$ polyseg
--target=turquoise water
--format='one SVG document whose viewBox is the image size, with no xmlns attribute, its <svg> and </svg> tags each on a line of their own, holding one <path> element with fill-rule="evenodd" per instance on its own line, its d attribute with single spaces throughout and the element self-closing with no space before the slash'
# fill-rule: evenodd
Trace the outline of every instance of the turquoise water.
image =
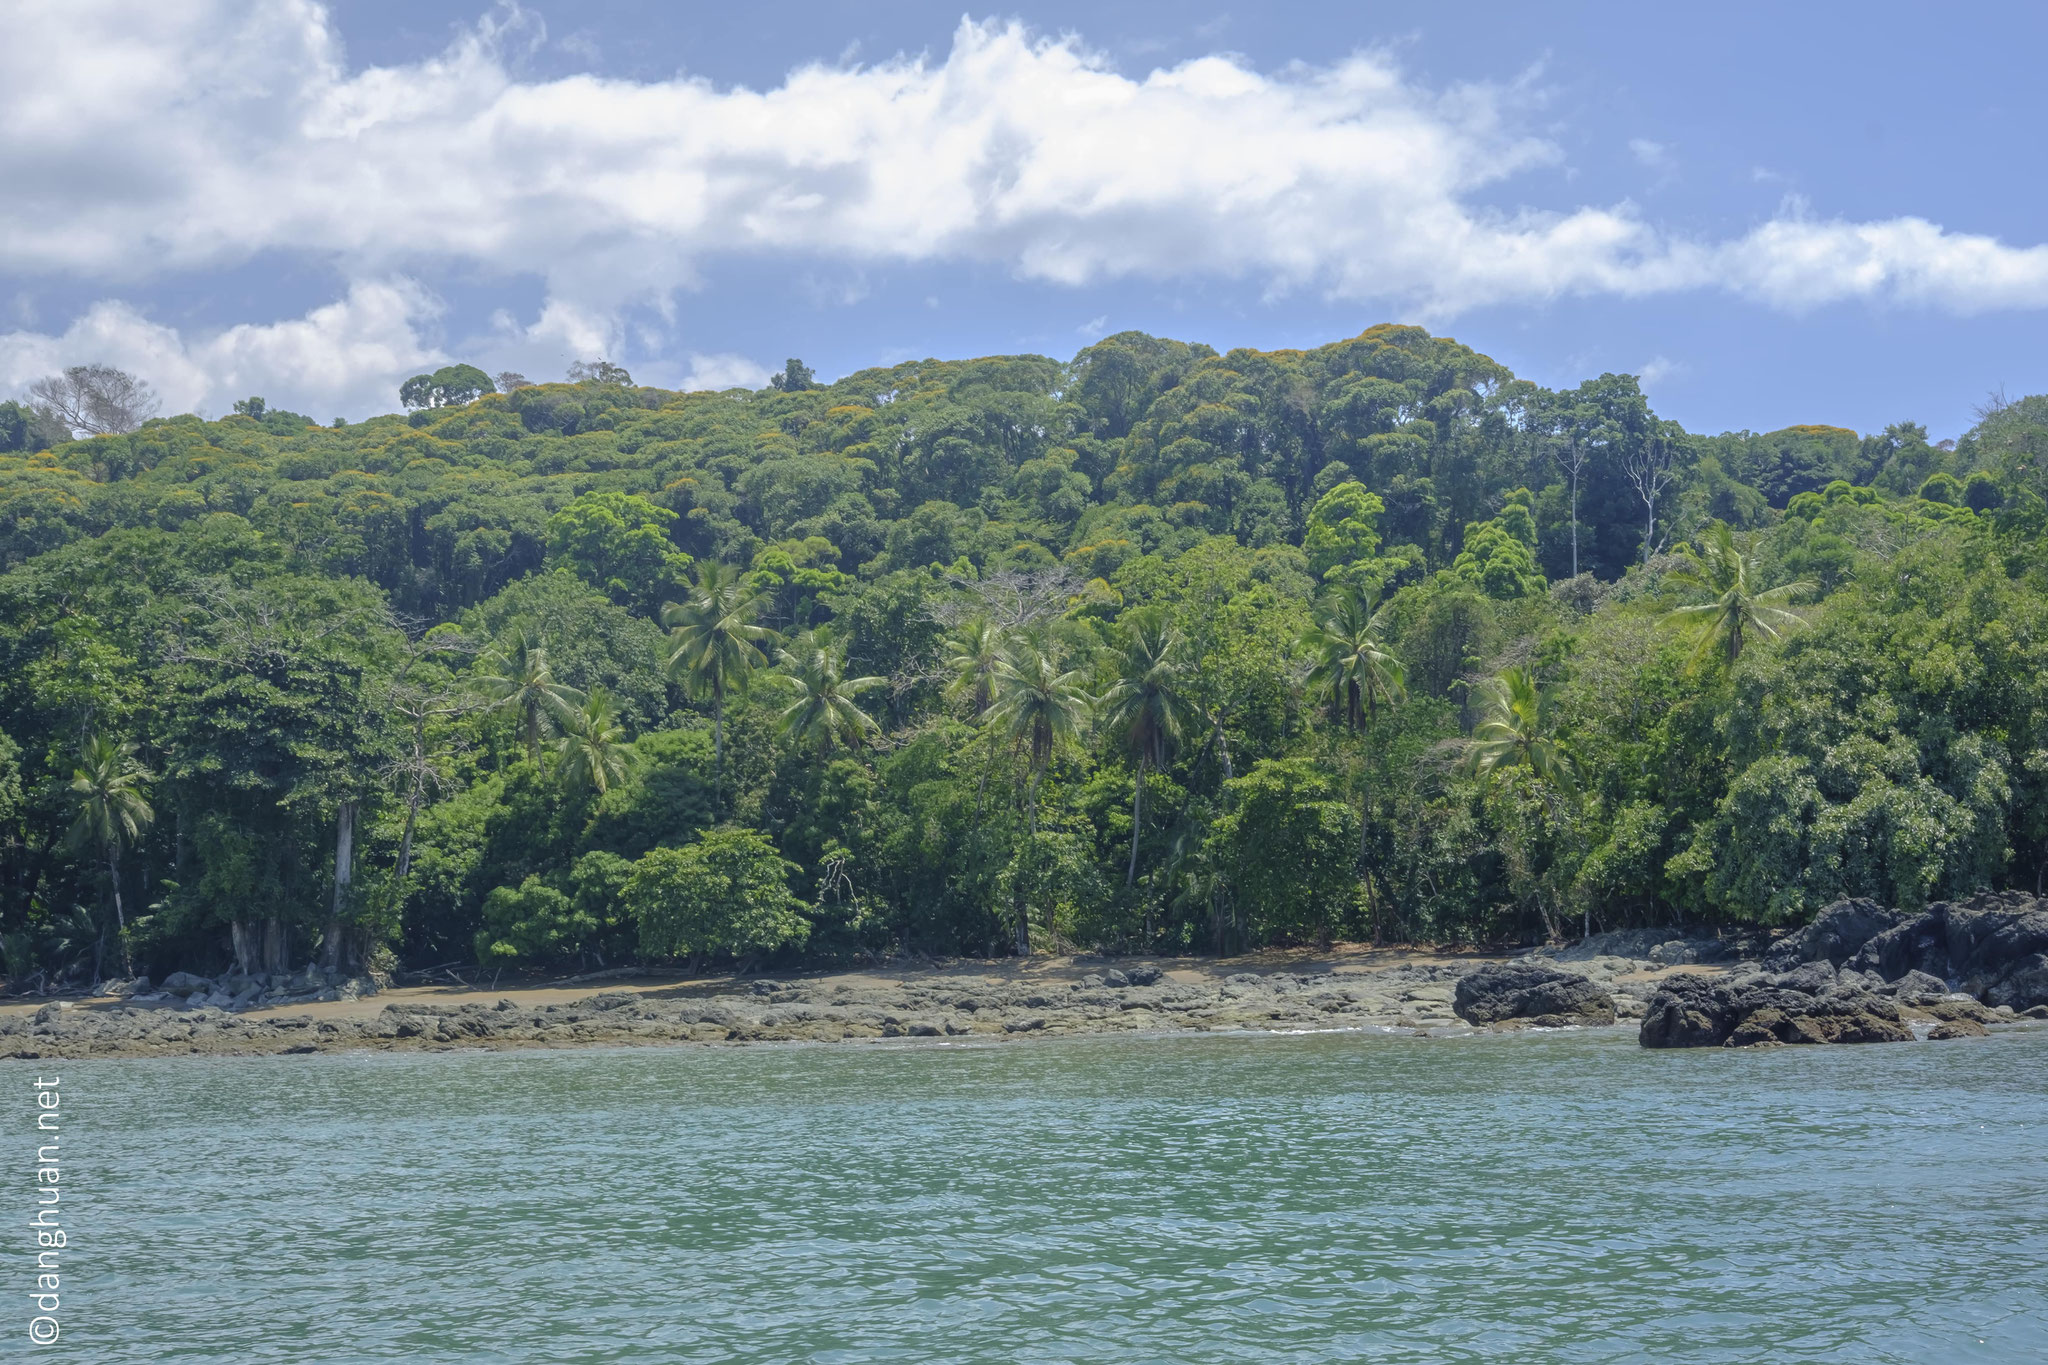
<svg viewBox="0 0 2048 1365">
<path fill-rule="evenodd" d="M 1653 1054 L 1617 1032 L 1432 1040 L 1348 1036 L 1050 1040 L 1021 1044 L 393 1055 L 63 1063 L 67 1206 L 75 1220 L 60 1347 L 22 1357 L 114 1361 L 992 1361 L 1047 1362 L 1400 1361 L 2034 1361 L 2048 1344 L 2048 1030 L 1965 1044 Z M 7 1064 L 6 1082 L 24 1094 L 35 1064 Z"/>
</svg>

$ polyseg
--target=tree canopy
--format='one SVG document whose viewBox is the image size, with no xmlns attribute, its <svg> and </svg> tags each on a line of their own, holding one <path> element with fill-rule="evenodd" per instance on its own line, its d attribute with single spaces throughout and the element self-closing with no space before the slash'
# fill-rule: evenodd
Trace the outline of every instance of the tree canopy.
<svg viewBox="0 0 2048 1365">
<path fill-rule="evenodd" d="M 1953 444 L 1906 420 L 1868 436 L 1823 424 L 1702 436 L 1658 417 L 1629 375 L 1550 392 L 1452 340 L 1391 324 L 1316 349 L 1255 352 L 1122 332 L 1074 355 L 907 361 L 823 381 L 794 359 L 765 388 L 683 393 L 642 386 L 613 361 L 580 362 L 563 384 L 452 366 L 405 381 L 405 412 L 325 427 L 251 397 L 222 419 L 150 416 L 139 379 L 113 417 L 91 415 L 92 373 L 0 416 L 0 935 L 51 970 L 81 972 L 125 949 L 139 971 L 469 960 L 536 969 L 628 959 L 795 960 L 903 950 L 992 953 L 1066 944 L 1179 951 L 1369 935 L 1470 942 L 1648 922 L 1793 922 L 1839 894 L 1912 904 L 1985 886 L 2036 885 L 2048 867 L 2048 398 L 1999 399 Z"/>
</svg>

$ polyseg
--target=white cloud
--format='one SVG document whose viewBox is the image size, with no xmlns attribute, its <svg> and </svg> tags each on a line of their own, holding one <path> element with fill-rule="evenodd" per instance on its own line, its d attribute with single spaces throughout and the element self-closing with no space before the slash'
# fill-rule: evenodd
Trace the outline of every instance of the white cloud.
<svg viewBox="0 0 2048 1365">
<path fill-rule="evenodd" d="M 1660 354 L 1644 362 L 1637 371 L 1637 377 L 1642 385 L 1650 386 L 1658 383 L 1662 380 L 1684 371 L 1688 367 L 1682 362 L 1674 361 Z"/>
<path fill-rule="evenodd" d="M 507 6 L 426 61 L 350 72 L 324 7 L 309 0 L 74 0 L 11 9 L 0 74 L 0 254 L 13 275 L 63 274 L 105 285 L 233 265 L 270 251 L 313 257 L 361 281 L 450 269 L 543 277 L 548 298 L 519 344 L 591 357 L 619 345 L 632 306 L 673 317 L 674 300 L 711 262 L 741 254 L 862 267 L 925 262 L 991 263 L 1023 278 L 1077 285 L 1119 277 L 1249 279 L 1270 294 L 1309 290 L 1440 319 L 1471 307 L 1722 287 L 1782 309 L 1861 299 L 1963 312 L 2048 306 L 2048 250 L 1958 233 L 1914 217 L 1859 224 L 1786 212 L 1737 240 L 1693 240 L 1661 230 L 1630 203 L 1545 210 L 1515 206 L 1510 177 L 1562 167 L 1557 146 L 1527 131 L 1531 94 L 1519 86 L 1424 87 L 1381 52 L 1267 73 L 1220 55 L 1127 75 L 1073 38 L 1042 38 L 1015 24 L 962 22 L 946 56 L 796 69 L 774 90 L 720 89 L 703 80 L 523 79 L 516 59 L 541 38 L 534 18 Z M 1648 164 L 1669 160 L 1669 148 L 1639 138 L 1631 147 Z"/>
<path fill-rule="evenodd" d="M 743 356 L 730 353 L 709 354 L 693 353 L 687 357 L 691 368 L 679 387 L 685 391 L 720 390 L 735 387 L 759 389 L 767 385 L 770 373 L 767 368 Z"/>
<path fill-rule="evenodd" d="M 1630 151 L 1641 164 L 1652 169 L 1667 169 L 1671 163 L 1670 148 L 1665 144 L 1643 138 L 1634 138 L 1628 144 Z"/>
<path fill-rule="evenodd" d="M 0 391 L 19 394 L 33 380 L 72 364 L 101 361 L 144 375 L 157 389 L 167 411 L 224 411 L 235 399 L 262 394 L 275 406 L 295 407 L 318 419 L 392 409 L 396 378 L 447 363 L 447 355 L 421 341 L 419 329 L 438 313 L 436 301 L 415 283 L 403 279 L 356 284 L 344 300 L 315 309 L 302 318 L 265 325 L 240 325 L 206 336 L 189 338 L 118 301 L 97 302 L 59 335 L 20 330 L 0 334 Z"/>
</svg>

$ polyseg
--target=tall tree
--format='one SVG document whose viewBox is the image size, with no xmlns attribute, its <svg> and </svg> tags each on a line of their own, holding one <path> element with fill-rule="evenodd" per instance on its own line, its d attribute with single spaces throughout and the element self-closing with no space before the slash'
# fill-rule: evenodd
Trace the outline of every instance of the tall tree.
<svg viewBox="0 0 2048 1365">
<path fill-rule="evenodd" d="M 1338 595 L 1332 613 L 1306 634 L 1303 644 L 1314 660 L 1308 679 L 1312 695 L 1319 695 L 1330 708 L 1332 719 L 1355 734 L 1369 730 L 1382 706 L 1397 706 L 1406 698 L 1405 668 L 1385 645 L 1386 611 L 1369 595 L 1349 588 Z M 1370 832 L 1370 783 L 1361 781 L 1358 861 L 1362 880 L 1366 875 L 1367 842 Z M 1375 898 L 1375 938 L 1379 933 Z"/>
<path fill-rule="evenodd" d="M 37 380 L 30 385 L 30 394 L 38 409 L 71 432 L 86 435 L 120 434 L 133 431 L 158 410 L 159 402 L 150 384 L 113 366 L 98 363 L 66 368 L 62 373 Z"/>
<path fill-rule="evenodd" d="M 76 851 L 90 850 L 105 860 L 110 880 L 124 972 L 132 976 L 132 961 L 126 935 L 120 880 L 120 856 L 124 845 L 132 845 L 154 821 L 154 811 L 144 795 L 151 776 L 136 759 L 137 746 L 97 734 L 84 742 L 69 790 L 77 811 L 67 842 Z"/>
<path fill-rule="evenodd" d="M 962 623 L 945 642 L 943 664 L 952 677 L 946 692 L 950 699 L 965 702 L 972 718 L 978 721 L 994 703 L 999 669 L 1007 642 L 1007 632 L 998 624 L 986 618 L 978 617 Z"/>
<path fill-rule="evenodd" d="M 1116 681 L 1101 699 L 1101 724 L 1118 738 L 1135 765 L 1131 847 L 1127 866 L 1126 887 L 1134 885 L 1141 838 L 1145 782 L 1148 769 L 1164 769 L 1199 710 L 1186 691 L 1185 639 L 1154 612 L 1137 612 L 1126 622 Z"/>
<path fill-rule="evenodd" d="M 1472 773 L 1489 781 L 1510 770 L 1525 769 L 1551 794 L 1539 809 L 1548 810 L 1553 827 L 1565 827 L 1566 817 L 1560 806 L 1576 797 L 1578 789 L 1578 762 L 1570 746 L 1559 736 L 1553 690 L 1540 684 L 1530 670 L 1518 667 L 1504 670 L 1486 684 L 1483 691 L 1484 716 L 1467 743 L 1467 766 Z M 1547 929 L 1556 934 L 1552 916 L 1539 891 L 1537 898 Z M 1591 903 L 1585 902 L 1585 935 L 1590 936 Z"/>
<path fill-rule="evenodd" d="M 1330 615 L 1307 633 L 1302 643 L 1315 660 L 1308 680 L 1312 692 L 1327 701 L 1334 720 L 1354 731 L 1366 729 L 1381 706 L 1396 705 L 1405 698 L 1405 669 L 1385 645 L 1386 612 L 1370 595 L 1347 589 L 1339 594 Z"/>
<path fill-rule="evenodd" d="M 615 702 L 599 689 L 588 694 L 582 707 L 567 716 L 562 723 L 563 735 L 556 743 L 556 773 L 559 780 L 573 791 L 590 791 L 600 796 L 625 778 L 634 761 L 625 726 L 619 720 Z"/>
<path fill-rule="evenodd" d="M 1483 692 L 1484 716 L 1467 745 L 1469 771 L 1484 778 L 1517 767 L 1525 768 L 1563 794 L 1572 796 L 1577 790 L 1577 761 L 1568 744 L 1558 737 L 1553 690 L 1539 684 L 1530 669 L 1508 668 L 1487 683 Z"/>
<path fill-rule="evenodd" d="M 538 762 L 541 737 L 552 733 L 561 719 L 583 705 L 584 693 L 555 680 L 548 658 L 546 644 L 536 632 L 525 631 L 513 643 L 497 648 L 483 658 L 484 671 L 476 678 L 481 689 L 494 703 L 519 715 L 528 758 Z"/>
<path fill-rule="evenodd" d="M 1793 582 L 1763 591 L 1756 590 L 1757 565 L 1754 557 L 1744 553 L 1727 524 L 1715 523 L 1699 553 L 1688 553 L 1692 563 L 1666 576 L 1668 582 L 1709 592 L 1713 601 L 1680 607 L 1669 613 L 1673 618 L 1700 622 L 1696 659 L 1720 643 L 1730 666 L 1739 658 L 1750 636 L 1776 639 L 1783 628 L 1802 623 L 1803 617 L 1783 605 L 1814 586 L 1808 582 Z"/>
<path fill-rule="evenodd" d="M 755 623 L 761 600 L 759 592 L 743 583 L 736 570 L 713 559 L 698 564 L 695 588 L 685 602 L 664 604 L 660 619 L 671 631 L 671 648 L 667 663 L 669 674 L 694 698 L 712 702 L 716 781 L 722 786 L 724 751 L 724 717 L 727 698 L 746 690 L 754 673 L 767 663 L 762 644 L 775 639 L 775 631 Z"/>
<path fill-rule="evenodd" d="M 783 680 L 797 695 L 779 716 L 782 732 L 799 745 L 818 744 L 829 751 L 836 743 L 855 749 L 880 728 L 854 701 L 862 693 L 887 684 L 887 679 L 877 676 L 844 678 L 844 649 L 822 634 L 806 632 L 777 653 Z"/>
<path fill-rule="evenodd" d="M 998 673 L 996 700 L 985 721 L 1026 748 L 1028 757 L 1027 824 L 1034 844 L 1038 830 L 1038 797 L 1043 775 L 1060 746 L 1076 741 L 1094 703 L 1083 688 L 1081 670 L 1063 670 L 1053 652 L 1026 641 L 1002 660 Z M 1029 954 L 1029 930 L 1026 909 L 1020 900 L 1017 908 L 1019 952 Z"/>
<path fill-rule="evenodd" d="M 1626 444 L 1619 459 L 1624 473 L 1644 504 L 1646 521 L 1642 550 L 1644 564 L 1648 563 L 1656 548 L 1656 508 L 1659 496 L 1678 476 L 1678 462 L 1684 439 L 1682 428 L 1671 422 L 1656 422 L 1642 439 Z"/>
</svg>

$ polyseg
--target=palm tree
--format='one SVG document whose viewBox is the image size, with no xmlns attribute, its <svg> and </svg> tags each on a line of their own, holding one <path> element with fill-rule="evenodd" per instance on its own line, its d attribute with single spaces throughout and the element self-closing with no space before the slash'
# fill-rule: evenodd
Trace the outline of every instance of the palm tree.
<svg viewBox="0 0 2048 1365">
<path fill-rule="evenodd" d="M 626 738 L 626 729 L 618 719 L 615 702 L 601 690 L 594 690 L 586 699 L 581 709 L 564 718 L 564 734 L 556 743 L 556 777 L 572 790 L 589 790 L 602 795 L 625 777 L 637 756 Z"/>
<path fill-rule="evenodd" d="M 1700 554 L 1689 554 L 1691 564 L 1667 575 L 1667 581 L 1706 590 L 1714 601 L 1677 608 L 1669 615 L 1703 621 L 1694 659 L 1705 654 L 1717 640 L 1725 642 L 1725 658 L 1731 666 L 1739 657 L 1750 634 L 1776 640 L 1782 628 L 1804 622 L 1797 613 L 1781 605 L 1814 585 L 1800 581 L 1759 592 L 1751 586 L 1757 575 L 1756 559 L 1743 554 L 1727 524 L 1715 523 Z"/>
<path fill-rule="evenodd" d="M 1393 707 L 1405 700 L 1405 669 L 1386 647 L 1383 640 L 1387 611 L 1371 597 L 1349 588 L 1341 591 L 1330 615 L 1306 633 L 1301 644 L 1315 659 L 1307 681 L 1311 691 L 1327 700 L 1333 718 L 1354 733 L 1370 729 L 1382 705 Z M 1369 785 L 1361 783 L 1359 866 L 1363 877 L 1371 828 Z"/>
<path fill-rule="evenodd" d="M 1076 741 L 1093 702 L 1082 689 L 1080 670 L 1062 671 L 1055 657 L 1043 649 L 1027 645 L 1006 655 L 998 666 L 994 704 L 986 715 L 986 722 L 1028 749 L 1030 771 L 1027 801 L 1028 828 L 1034 840 L 1038 831 L 1038 792 L 1045 770 L 1060 745 Z M 1028 920 L 1021 899 L 1018 905 L 1018 946 L 1020 953 L 1029 954 Z"/>
<path fill-rule="evenodd" d="M 1467 743 L 1467 761 L 1471 772 L 1487 779 L 1512 768 L 1524 768 L 1567 799 L 1577 795 L 1578 761 L 1568 745 L 1556 735 L 1553 691 L 1538 684 L 1533 674 L 1525 668 L 1508 668 L 1485 686 L 1485 716 Z M 1585 906 L 1584 934 L 1590 938 L 1590 901 Z M 1548 910 L 1542 910 L 1540 894 L 1538 900 L 1548 930 L 1556 932 Z M 1558 817 L 1552 804 L 1553 820 Z"/>
<path fill-rule="evenodd" d="M 1302 644 L 1316 658 L 1308 679 L 1311 689 L 1326 699 L 1334 717 L 1354 731 L 1365 729 L 1376 716 L 1379 705 L 1396 705 L 1405 699 L 1405 670 L 1384 644 L 1385 608 L 1376 608 L 1372 598 L 1347 588 L 1338 597 L 1332 614 L 1305 635 Z"/>
<path fill-rule="evenodd" d="M 944 665 L 954 676 L 946 691 L 949 699 L 966 701 L 972 718 L 978 721 L 994 703 L 998 671 L 1006 643 L 1006 634 L 1002 627 L 986 620 L 974 620 L 961 625 L 945 644 Z"/>
<path fill-rule="evenodd" d="M 493 671 L 480 674 L 476 682 L 489 699 L 520 716 L 528 757 L 537 761 L 541 736 L 554 730 L 556 723 L 586 701 L 582 691 L 554 681 L 544 641 L 535 632 L 525 631 L 511 645 L 501 645 L 485 656 L 484 665 Z"/>
<path fill-rule="evenodd" d="M 671 631 L 671 651 L 667 660 L 668 670 L 694 699 L 711 701 L 714 726 L 715 771 L 722 786 L 724 709 L 728 696 L 745 691 L 754 672 L 767 663 L 761 644 L 776 638 L 774 630 L 754 623 L 761 599 L 757 591 L 745 585 L 735 569 L 714 560 L 699 564 L 696 587 L 686 602 L 664 604 L 660 619 Z"/>
<path fill-rule="evenodd" d="M 778 652 L 782 680 L 797 693 L 795 700 L 780 713 L 781 731 L 799 745 L 818 743 L 828 751 L 837 743 L 856 748 L 880 727 L 854 702 L 858 694 L 886 684 L 886 678 L 871 676 L 850 679 L 844 678 L 844 651 L 823 634 L 807 632 Z"/>
<path fill-rule="evenodd" d="M 1148 768 L 1165 768 L 1189 723 L 1199 717 L 1198 709 L 1185 692 L 1184 637 L 1163 625 L 1157 615 L 1138 614 L 1128 624 L 1119 663 L 1117 680 L 1101 700 L 1101 723 L 1117 735 L 1136 762 L 1132 836 L 1126 886 L 1134 886 L 1141 835 L 1145 781 Z"/>
<path fill-rule="evenodd" d="M 1476 728 L 1467 748 L 1469 770 L 1485 778 L 1505 770 L 1523 766 L 1567 796 L 1577 792 L 1577 762 L 1568 745 L 1555 736 L 1554 693 L 1538 684 L 1530 671 L 1523 668 L 1507 668 L 1485 686 L 1485 718 Z"/>
<path fill-rule="evenodd" d="M 125 935 L 125 917 L 121 898 L 119 859 L 124 844 L 133 845 L 155 819 L 144 793 L 151 776 L 135 758 L 136 745 L 116 742 L 104 735 L 86 739 L 68 791 L 79 808 L 66 842 L 75 850 L 91 849 L 107 861 L 125 974 L 132 975 L 132 963 Z"/>
</svg>

